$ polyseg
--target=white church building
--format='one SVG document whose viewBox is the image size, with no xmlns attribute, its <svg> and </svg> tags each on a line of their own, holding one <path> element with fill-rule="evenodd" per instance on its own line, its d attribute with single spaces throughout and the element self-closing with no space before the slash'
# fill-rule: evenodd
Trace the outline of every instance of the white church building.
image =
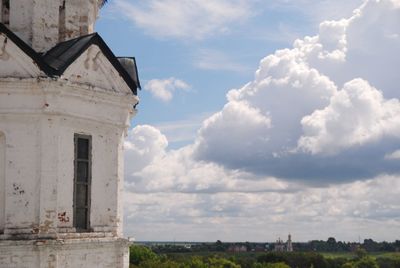
<svg viewBox="0 0 400 268">
<path fill-rule="evenodd" d="M 137 91 L 140 86 L 134 58 L 119 58 L 114 55 L 99 35 L 93 32 L 95 22 L 104 0 L 0 0 L 0 268 L 30 268 L 129 267 L 129 243 L 122 235 L 123 145 L 131 117 L 135 114 L 135 107 L 138 102 Z"/>
</svg>

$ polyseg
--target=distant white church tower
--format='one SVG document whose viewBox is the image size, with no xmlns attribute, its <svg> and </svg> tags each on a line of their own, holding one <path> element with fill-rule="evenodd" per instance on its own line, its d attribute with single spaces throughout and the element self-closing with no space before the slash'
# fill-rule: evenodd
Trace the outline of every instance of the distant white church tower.
<svg viewBox="0 0 400 268">
<path fill-rule="evenodd" d="M 140 86 L 134 58 L 117 58 L 93 29 L 100 8 L 105 0 L 0 0 L 0 268 L 31 268 L 128 267 L 128 242 L 122 236 L 123 141 L 131 118 L 135 113 L 134 106 L 138 103 L 137 90 Z"/>
<path fill-rule="evenodd" d="M 286 248 L 287 253 L 288 252 L 292 252 L 293 251 L 293 247 L 292 243 L 291 234 L 289 234 L 288 237 Z"/>
</svg>

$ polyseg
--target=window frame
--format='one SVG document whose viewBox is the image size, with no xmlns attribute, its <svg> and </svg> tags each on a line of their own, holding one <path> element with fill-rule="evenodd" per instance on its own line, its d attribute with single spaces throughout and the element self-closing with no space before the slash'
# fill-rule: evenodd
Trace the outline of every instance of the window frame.
<svg viewBox="0 0 400 268">
<path fill-rule="evenodd" d="M 91 230 L 90 224 L 91 206 L 91 194 L 92 172 L 92 135 L 80 134 L 75 133 L 74 136 L 74 181 L 73 204 L 73 226 L 77 232 L 90 232 Z M 81 207 L 77 207 L 77 189 L 78 185 L 86 185 L 86 206 L 84 207 L 86 215 L 86 228 L 81 228 L 77 227 L 77 209 L 82 209 Z M 78 158 L 78 139 L 83 139 L 88 141 L 88 159 Z M 78 162 L 88 162 L 88 167 L 87 182 L 83 182 L 78 180 Z"/>
</svg>

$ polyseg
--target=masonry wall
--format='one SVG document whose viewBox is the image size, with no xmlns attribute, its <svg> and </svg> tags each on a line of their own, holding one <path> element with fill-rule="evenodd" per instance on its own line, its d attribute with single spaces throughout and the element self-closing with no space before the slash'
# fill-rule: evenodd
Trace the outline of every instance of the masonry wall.
<svg viewBox="0 0 400 268">
<path fill-rule="evenodd" d="M 43 52 L 48 50 L 59 42 L 67 40 L 94 32 L 94 25 L 98 14 L 99 6 L 97 0 L 88 0 L 86 1 L 76 0 L 10 0 L 10 29 L 22 39 L 33 47 L 37 52 Z"/>
<path fill-rule="evenodd" d="M 0 198 L 0 209 L 5 206 L 4 221 L 6 237 L 20 234 L 20 238 L 32 235 L 52 236 L 52 234 L 66 233 L 73 237 L 74 134 L 92 135 L 92 177 L 90 223 L 94 236 L 111 236 L 118 237 L 122 235 L 122 200 L 118 198 L 121 193 L 123 181 L 122 171 L 123 161 L 122 146 L 129 116 L 130 104 L 124 102 L 122 96 L 115 99 L 119 104 L 111 103 L 111 97 L 94 93 L 60 83 L 46 80 L 38 83 L 35 78 L 20 81 L 19 87 L 17 81 L 0 83 L 0 131 L 5 135 L 5 146 L 0 146 L 7 156 L 5 163 L 5 183 L 4 192 L 5 200 Z M 0 135 L 0 145 L 2 140 Z"/>
<path fill-rule="evenodd" d="M 122 268 L 129 267 L 129 254 L 127 242 L 116 239 L 89 239 L 85 241 L 45 241 L 41 242 L 21 241 L 6 243 L 0 243 L 0 268 L 86 268 L 90 267 L 103 268 Z"/>
</svg>

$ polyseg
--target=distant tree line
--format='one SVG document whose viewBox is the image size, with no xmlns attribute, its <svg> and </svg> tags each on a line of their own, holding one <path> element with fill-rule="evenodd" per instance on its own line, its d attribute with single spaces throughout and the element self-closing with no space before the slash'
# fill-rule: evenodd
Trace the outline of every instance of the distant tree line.
<svg viewBox="0 0 400 268">
<path fill-rule="evenodd" d="M 369 255 L 365 249 L 358 248 L 353 254 L 334 255 L 337 257 L 329 257 L 317 252 L 269 252 L 263 253 L 249 252 L 237 254 L 232 254 L 225 252 L 200 252 L 196 253 L 190 252 L 185 252 L 162 254 L 157 254 L 148 247 L 135 245 L 130 247 L 130 260 L 131 268 L 312 268 L 400 268 L 400 253 L 393 253 L 376 257 Z"/>
<path fill-rule="evenodd" d="M 362 243 L 337 241 L 332 236 L 325 241 L 321 240 L 314 240 L 307 242 L 297 243 L 293 243 L 294 251 L 307 252 L 355 252 L 358 248 L 362 248 L 369 252 L 400 252 L 400 239 L 393 242 L 377 242 L 371 239 L 365 239 Z M 275 243 L 254 243 L 250 242 L 232 243 L 228 243 L 218 240 L 214 243 L 201 243 L 193 244 L 189 246 L 185 246 L 181 244 L 174 244 L 152 245 L 151 249 L 158 254 L 175 253 L 206 252 L 226 252 L 233 246 L 244 246 L 247 252 L 273 251 Z"/>
<path fill-rule="evenodd" d="M 336 241 L 336 238 L 331 237 L 326 240 L 328 241 L 318 240 L 314 240 L 304 243 L 293 243 L 294 249 L 298 251 L 306 251 L 329 252 L 349 252 L 354 251 L 359 248 L 362 248 L 369 252 L 396 252 L 400 251 L 400 239 L 393 242 L 387 242 L 385 241 L 381 242 L 377 242 L 371 239 L 364 239 L 363 243 L 348 242 Z"/>
</svg>

